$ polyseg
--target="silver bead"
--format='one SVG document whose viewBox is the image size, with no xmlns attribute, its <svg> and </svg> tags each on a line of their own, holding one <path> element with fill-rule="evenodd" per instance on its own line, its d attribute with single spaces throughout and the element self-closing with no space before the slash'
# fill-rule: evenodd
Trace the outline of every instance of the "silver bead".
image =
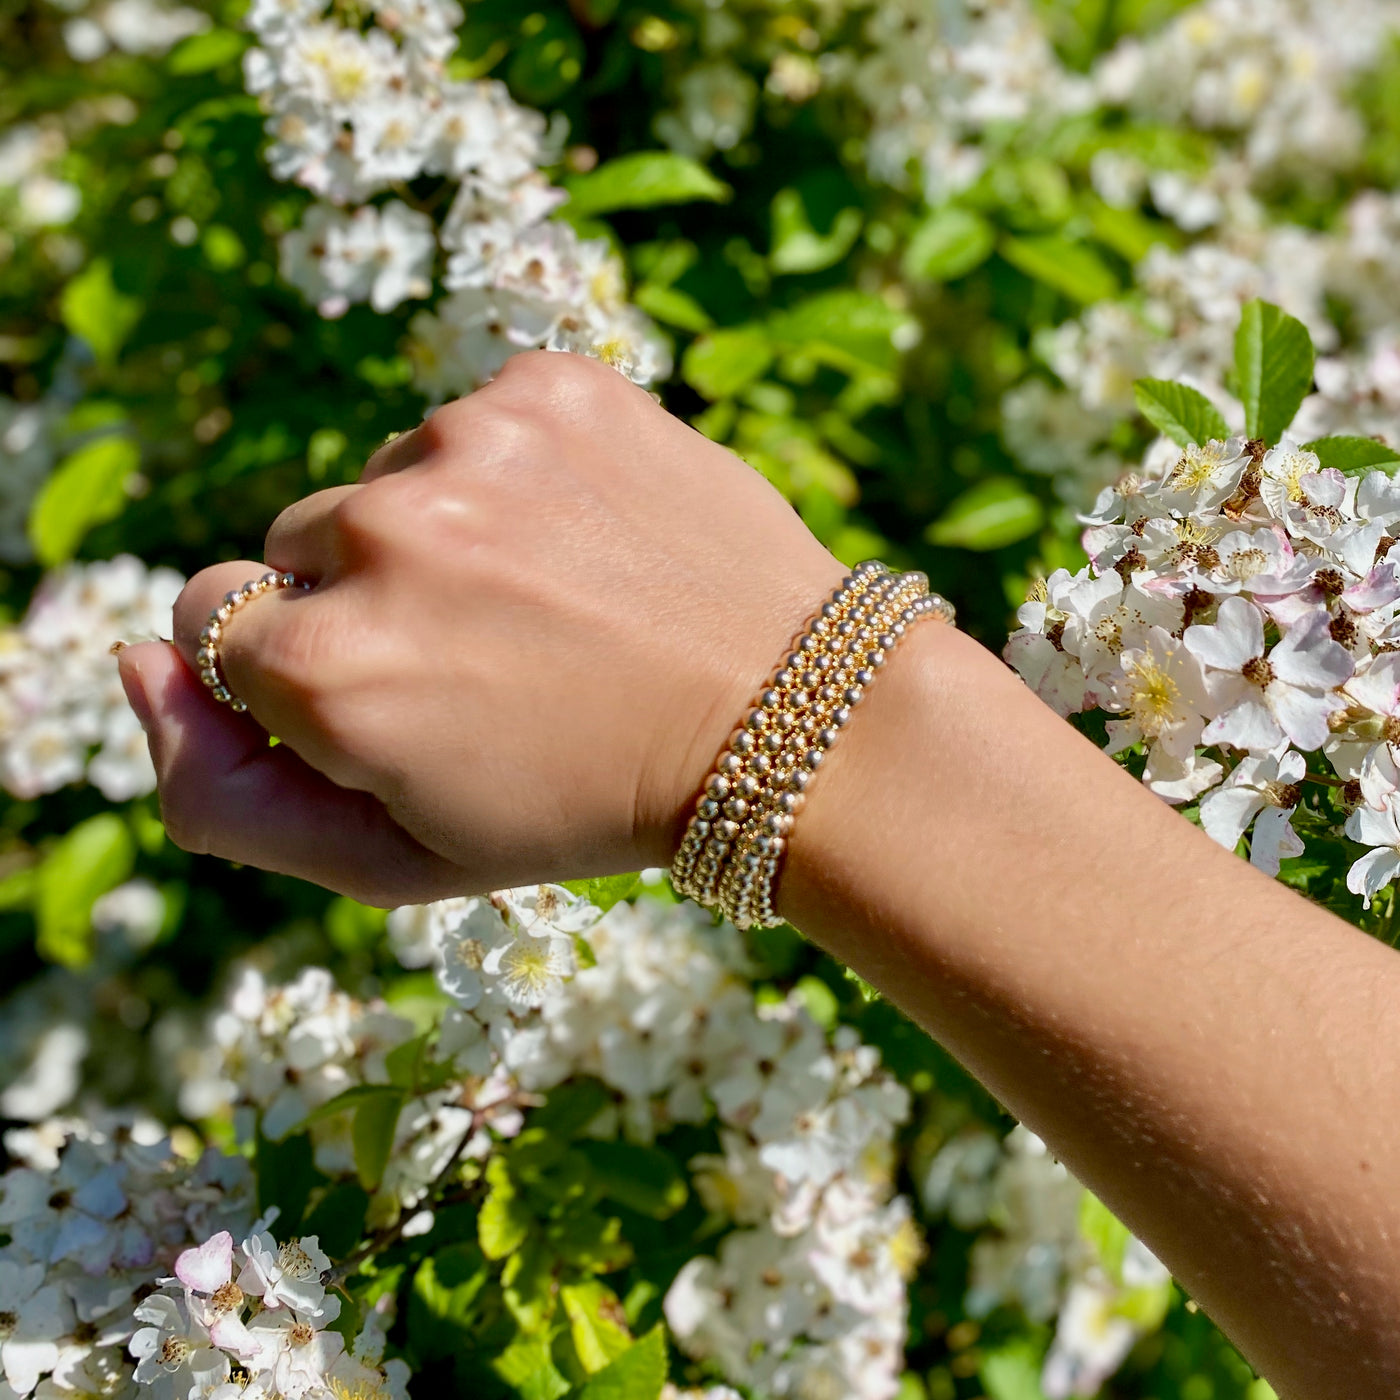
<svg viewBox="0 0 1400 1400">
<path fill-rule="evenodd" d="M 884 650 L 878 648 L 868 653 L 865 659 L 867 667 L 871 669 L 878 669 L 885 664 L 886 656 Z"/>
<path fill-rule="evenodd" d="M 801 794 L 807 786 L 810 779 L 810 773 L 799 768 L 790 775 L 787 785 L 790 791 Z"/>
<path fill-rule="evenodd" d="M 780 689 L 786 689 L 793 683 L 794 675 L 792 668 L 785 666 L 776 672 L 773 678 L 773 685 Z"/>
<path fill-rule="evenodd" d="M 733 797 L 726 801 L 723 806 L 724 815 L 736 821 L 742 822 L 748 815 L 750 808 L 749 803 L 743 798 Z"/>
<path fill-rule="evenodd" d="M 200 676 L 201 680 L 206 687 L 214 688 L 222 685 L 217 669 L 207 666 L 201 669 Z"/>
<path fill-rule="evenodd" d="M 829 718 L 831 725 L 839 729 L 847 724 L 851 717 L 851 711 L 849 706 L 842 705 L 831 711 Z"/>
<path fill-rule="evenodd" d="M 799 681 L 804 690 L 808 692 L 814 691 L 821 683 L 821 674 L 818 670 L 808 669 L 799 676 Z"/>
<path fill-rule="evenodd" d="M 782 695 L 778 689 L 770 687 L 764 690 L 759 697 L 759 706 L 766 710 L 776 710 L 782 703 Z"/>
<path fill-rule="evenodd" d="M 199 649 L 196 655 L 196 659 L 201 667 L 209 667 L 214 666 L 217 662 L 217 653 L 212 649 L 206 646 Z"/>
<path fill-rule="evenodd" d="M 802 761 L 805 767 L 810 770 L 815 770 L 822 763 L 824 756 L 822 751 L 814 748 L 806 751 L 803 755 Z"/>
<path fill-rule="evenodd" d="M 743 761 L 738 755 L 732 752 L 725 752 L 719 759 L 716 766 L 719 772 L 727 776 L 732 776 L 743 768 Z"/>
<path fill-rule="evenodd" d="M 818 650 L 821 645 L 820 639 L 808 633 L 803 636 L 799 641 L 797 645 L 797 650 L 807 655 Z"/>
<path fill-rule="evenodd" d="M 792 825 L 789 817 L 781 812 L 772 812 L 765 817 L 763 823 L 763 830 L 769 835 L 786 836 L 790 830 Z"/>
<path fill-rule="evenodd" d="M 756 746 L 756 741 L 752 733 L 741 729 L 735 731 L 731 736 L 729 747 L 735 754 L 742 755 L 752 752 Z"/>
<path fill-rule="evenodd" d="M 752 709 L 747 715 L 744 721 L 745 728 L 755 733 L 760 733 L 768 728 L 770 720 L 769 714 L 762 709 Z"/>
<path fill-rule="evenodd" d="M 876 640 L 879 647 L 886 651 L 890 650 L 896 645 L 897 639 L 896 635 L 887 632 L 878 636 Z"/>
<path fill-rule="evenodd" d="M 801 710 L 805 708 L 809 705 L 811 696 L 808 691 L 804 689 L 799 689 L 794 692 L 790 698 L 793 709 L 797 710 Z"/>
<path fill-rule="evenodd" d="M 805 799 L 801 793 L 788 791 L 777 794 L 775 801 L 776 805 L 781 813 L 788 816 L 794 816 L 800 811 Z"/>
<path fill-rule="evenodd" d="M 815 742 L 823 748 L 829 748 L 836 742 L 840 731 L 830 725 L 819 730 L 815 736 Z"/>
<path fill-rule="evenodd" d="M 290 572 L 285 572 L 279 575 L 279 582 L 282 587 L 293 587 L 297 581 L 295 575 Z"/>
<path fill-rule="evenodd" d="M 751 758 L 750 765 L 754 773 L 761 775 L 767 775 L 773 768 L 773 759 L 765 753 L 758 753 Z"/>
<path fill-rule="evenodd" d="M 825 704 L 830 704 L 835 702 L 839 696 L 839 692 L 835 686 L 829 683 L 821 686 L 816 692 L 818 700 Z"/>
<path fill-rule="evenodd" d="M 738 780 L 735 786 L 735 790 L 740 797 L 750 800 L 756 796 L 761 789 L 761 784 L 757 778 L 751 775 L 745 775 Z"/>
<path fill-rule="evenodd" d="M 775 715 L 775 727 L 780 733 L 790 732 L 796 723 L 796 716 L 791 710 L 784 710 Z"/>
<path fill-rule="evenodd" d="M 775 754 L 782 750 L 783 744 L 783 736 L 776 732 L 771 732 L 764 735 L 762 741 L 762 747 L 768 754 Z"/>
<path fill-rule="evenodd" d="M 716 838 L 725 842 L 733 842 L 739 834 L 741 827 L 739 822 L 728 818 L 722 818 L 715 823 L 713 828 Z"/>
<path fill-rule="evenodd" d="M 222 623 L 227 622 L 233 611 L 227 604 L 223 604 L 215 609 L 213 615 L 217 622 Z"/>
<path fill-rule="evenodd" d="M 722 800 L 728 796 L 730 791 L 730 783 L 727 778 L 716 773 L 710 775 L 706 782 L 704 790 L 707 797 L 716 800 Z"/>
<path fill-rule="evenodd" d="M 840 609 L 837 604 L 831 601 L 827 601 L 822 606 L 820 610 L 820 616 L 823 620 L 830 621 L 835 620 L 839 617 Z"/>
<path fill-rule="evenodd" d="M 857 685 L 853 685 L 846 688 L 843 693 L 843 698 L 844 704 L 848 707 L 853 707 L 859 703 L 863 695 L 863 688 Z"/>
<path fill-rule="evenodd" d="M 232 711 L 238 713 L 246 712 L 247 708 L 247 703 L 236 697 L 231 697 L 228 702 Z"/>
<path fill-rule="evenodd" d="M 217 625 L 212 623 L 200 632 L 198 639 L 202 645 L 208 647 L 216 644 L 221 633 L 221 629 Z"/>
<path fill-rule="evenodd" d="M 707 797 L 699 800 L 696 805 L 696 813 L 703 821 L 714 821 L 720 814 L 720 804 L 712 799 Z"/>
<path fill-rule="evenodd" d="M 244 596 L 240 590 L 236 590 L 226 593 L 223 604 L 231 609 L 237 607 L 243 600 Z"/>
<path fill-rule="evenodd" d="M 855 684 L 863 687 L 869 685 L 874 679 L 873 672 L 864 666 L 854 671 L 853 680 Z"/>
</svg>

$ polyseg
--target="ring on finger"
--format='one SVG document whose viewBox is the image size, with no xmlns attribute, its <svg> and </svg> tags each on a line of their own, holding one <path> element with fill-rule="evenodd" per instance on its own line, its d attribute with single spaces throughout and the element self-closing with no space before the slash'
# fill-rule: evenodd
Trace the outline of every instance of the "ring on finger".
<svg viewBox="0 0 1400 1400">
<path fill-rule="evenodd" d="M 221 603 L 212 610 L 206 625 L 199 635 L 200 646 L 196 658 L 200 668 L 200 678 L 216 702 L 228 704 L 233 711 L 241 713 L 247 710 L 247 703 L 233 693 L 224 676 L 219 650 L 225 625 L 236 610 L 250 600 L 262 594 L 295 587 L 310 590 L 312 583 L 298 580 L 293 573 L 272 571 L 246 583 L 240 589 L 227 593 Z"/>
</svg>

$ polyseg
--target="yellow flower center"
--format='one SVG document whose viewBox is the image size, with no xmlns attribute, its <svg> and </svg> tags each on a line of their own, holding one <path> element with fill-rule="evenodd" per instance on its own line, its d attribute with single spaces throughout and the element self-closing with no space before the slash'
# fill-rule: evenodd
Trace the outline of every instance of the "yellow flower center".
<svg viewBox="0 0 1400 1400">
<path fill-rule="evenodd" d="M 1165 666 L 1149 653 L 1137 658 L 1124 660 L 1124 671 L 1129 684 L 1128 709 L 1144 736 L 1150 738 L 1156 737 L 1175 719 L 1180 695 L 1179 686 Z"/>
</svg>

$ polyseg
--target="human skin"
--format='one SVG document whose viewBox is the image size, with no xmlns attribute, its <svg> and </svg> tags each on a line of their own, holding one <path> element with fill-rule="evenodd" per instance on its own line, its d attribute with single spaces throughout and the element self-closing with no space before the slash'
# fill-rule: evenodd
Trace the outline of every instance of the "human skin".
<svg viewBox="0 0 1400 1400">
<path fill-rule="evenodd" d="M 181 846 L 304 877 L 370 903 L 395 904 L 669 863 L 702 778 L 755 691 L 843 570 L 766 481 L 607 368 L 569 355 L 518 355 L 496 381 L 375 454 L 360 484 L 317 493 L 283 512 L 267 536 L 266 561 L 221 563 L 192 578 L 176 607 L 174 646 L 148 642 L 121 653 L 122 679 L 149 735 L 168 833 Z M 1400 1395 L 1399 1071 L 1389 1032 L 1400 997 L 1400 957 L 1222 850 L 1047 709 L 990 652 L 932 621 L 909 630 L 808 789 L 777 890 L 784 917 L 880 989 L 957 1056 L 1151 1247 L 1286 1400 Z M 238 611 L 221 643 L 224 672 L 253 718 L 214 703 L 193 672 L 199 630 L 223 594 L 270 567 L 297 572 L 315 587 L 267 594 Z"/>
</svg>

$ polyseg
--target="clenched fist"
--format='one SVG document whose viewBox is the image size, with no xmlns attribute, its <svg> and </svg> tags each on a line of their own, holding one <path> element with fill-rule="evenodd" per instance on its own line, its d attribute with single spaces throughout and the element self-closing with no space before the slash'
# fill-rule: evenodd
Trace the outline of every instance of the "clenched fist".
<svg viewBox="0 0 1400 1400">
<path fill-rule="evenodd" d="M 235 560 L 194 576 L 175 606 L 175 645 L 141 644 L 122 653 L 122 679 L 149 733 L 167 830 L 180 846 L 304 877 L 362 900 L 385 905 L 668 863 L 698 782 L 751 695 L 818 600 L 845 572 L 769 484 L 727 450 L 706 441 L 605 365 L 568 354 L 537 352 L 514 357 L 492 385 L 445 407 L 374 455 L 358 484 L 317 492 L 291 506 L 271 525 L 263 563 Z M 198 635 L 223 595 L 269 568 L 293 572 L 313 587 L 267 594 L 237 610 L 219 647 L 224 675 L 250 712 L 240 716 L 214 702 L 197 678 Z"/>
</svg>

